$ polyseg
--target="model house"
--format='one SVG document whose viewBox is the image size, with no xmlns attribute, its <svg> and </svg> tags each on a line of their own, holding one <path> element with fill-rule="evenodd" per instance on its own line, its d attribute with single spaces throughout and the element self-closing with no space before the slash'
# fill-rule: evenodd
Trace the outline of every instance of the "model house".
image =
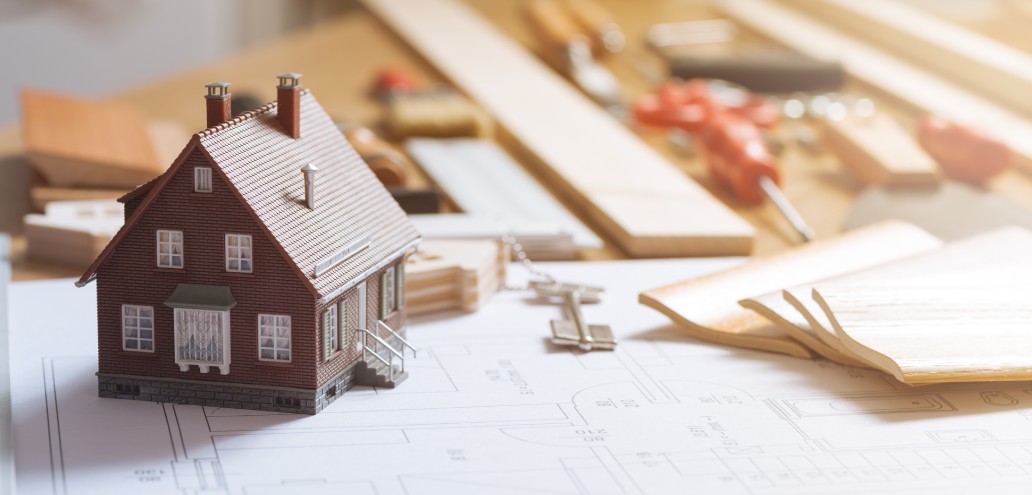
<svg viewBox="0 0 1032 495">
<path fill-rule="evenodd" d="M 277 101 L 231 119 L 228 83 L 209 83 L 206 99 L 208 129 L 194 135 L 167 172 L 123 196 L 126 223 L 77 283 L 80 287 L 95 280 L 97 285 L 100 396 L 117 398 L 315 414 L 355 383 L 391 387 L 404 378 L 405 342 L 404 263 L 421 239 L 401 209 L 346 140 L 310 92 L 299 87 L 299 74 L 280 75 Z"/>
</svg>

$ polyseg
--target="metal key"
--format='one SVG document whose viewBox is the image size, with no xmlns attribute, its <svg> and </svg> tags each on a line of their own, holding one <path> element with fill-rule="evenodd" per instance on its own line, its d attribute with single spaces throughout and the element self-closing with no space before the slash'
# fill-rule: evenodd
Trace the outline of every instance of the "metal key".
<svg viewBox="0 0 1032 495">
<path fill-rule="evenodd" d="M 530 287 L 543 297 L 562 297 L 565 306 L 571 320 L 552 320 L 551 324 L 553 336 L 552 342 L 557 345 L 576 346 L 585 351 L 600 349 L 613 350 L 617 343 L 611 329 L 608 325 L 591 325 L 585 323 L 581 310 L 581 302 L 598 303 L 605 291 L 601 288 L 574 284 L 568 284 L 557 282 L 531 282 Z"/>
</svg>

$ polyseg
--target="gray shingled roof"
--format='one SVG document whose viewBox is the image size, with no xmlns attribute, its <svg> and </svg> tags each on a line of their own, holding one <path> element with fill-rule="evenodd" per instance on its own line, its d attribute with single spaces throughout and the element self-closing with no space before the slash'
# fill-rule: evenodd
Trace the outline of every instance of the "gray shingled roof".
<svg viewBox="0 0 1032 495">
<path fill-rule="evenodd" d="M 275 102 L 197 134 L 167 173 L 124 196 L 123 200 L 139 194 L 158 195 L 195 143 L 207 152 L 279 245 L 320 298 L 328 298 L 418 243 L 420 236 L 403 211 L 345 138 L 308 90 L 300 95 L 300 138 L 294 139 L 285 134 L 277 118 Z M 148 197 L 77 283 L 80 287 L 93 280 L 99 267 L 149 206 L 152 198 Z M 318 167 L 316 187 L 318 199 L 314 210 L 308 209 L 305 202 L 302 168 L 308 164 Z M 316 264 L 367 238 L 368 246 L 315 276 Z"/>
<path fill-rule="evenodd" d="M 214 160 L 283 249 L 323 298 L 419 240 L 420 236 L 403 211 L 344 137 L 310 92 L 305 89 L 300 98 L 300 137 L 294 140 L 285 134 L 276 118 L 276 102 L 200 133 L 200 144 Z M 366 236 L 371 237 L 369 246 L 317 277 L 314 273 L 315 264 Z M 316 183 L 317 204 L 313 211 L 305 207 L 304 184 L 301 168 L 309 163 L 318 168 Z"/>
</svg>

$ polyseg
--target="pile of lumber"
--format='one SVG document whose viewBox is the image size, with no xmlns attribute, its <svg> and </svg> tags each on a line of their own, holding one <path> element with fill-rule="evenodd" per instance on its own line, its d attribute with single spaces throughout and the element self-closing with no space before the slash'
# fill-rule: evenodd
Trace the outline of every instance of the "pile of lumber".
<svg viewBox="0 0 1032 495">
<path fill-rule="evenodd" d="M 406 266 L 405 287 L 405 302 L 408 315 L 414 315 L 447 310 L 476 311 L 489 297 L 500 289 L 505 282 L 506 266 L 509 259 L 509 249 L 503 242 L 491 240 L 453 240 L 427 239 L 422 242 L 418 252 L 409 258 Z"/>
</svg>

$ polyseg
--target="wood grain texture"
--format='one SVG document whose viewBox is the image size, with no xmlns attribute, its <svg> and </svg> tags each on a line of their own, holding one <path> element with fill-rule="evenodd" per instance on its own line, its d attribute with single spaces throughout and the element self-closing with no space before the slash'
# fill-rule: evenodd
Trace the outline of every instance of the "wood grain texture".
<svg viewBox="0 0 1032 495">
<path fill-rule="evenodd" d="M 962 84 L 1000 104 L 1032 115 L 1032 100 L 1029 96 L 1029 90 L 1032 86 L 1032 55 L 969 29 L 935 16 L 905 2 L 893 0 L 781 0 L 783 4 L 805 12 L 882 48 Z"/>
<path fill-rule="evenodd" d="M 892 117 L 881 111 L 867 117 L 851 115 L 839 120 L 822 119 L 824 145 L 835 154 L 847 169 L 858 179 L 866 184 L 888 186 L 924 186 L 937 184 L 940 180 L 939 165 L 917 143 Z"/>
<path fill-rule="evenodd" d="M 842 354 L 850 356 L 864 363 L 866 368 L 879 369 L 875 364 L 850 350 L 835 332 L 834 328 L 821 308 L 809 293 L 803 298 L 797 298 L 794 293 L 786 290 L 781 293 L 784 300 L 794 308 L 806 320 L 808 327 L 821 343 Z"/>
<path fill-rule="evenodd" d="M 156 155 L 147 121 L 141 112 L 130 106 L 118 103 L 85 99 L 35 90 L 24 90 L 22 94 L 23 129 L 25 148 L 29 161 L 44 177 L 50 185 L 60 187 L 78 186 L 95 187 L 132 187 L 147 181 L 165 171 Z"/>
<path fill-rule="evenodd" d="M 631 256 L 741 255 L 750 252 L 754 229 L 594 103 L 467 7 L 450 0 L 363 0 L 365 4 L 456 85 L 495 118 L 511 142 L 562 195 Z"/>
<path fill-rule="evenodd" d="M 845 346 L 854 354 L 910 384 L 1032 379 L 1032 333 L 1028 330 L 1032 315 L 1032 263 L 1027 258 L 1032 246 L 1032 232 L 1019 228 L 1010 228 L 959 241 L 931 252 L 837 279 L 815 283 L 812 296 Z"/>
<path fill-rule="evenodd" d="M 812 350 L 776 327 L 762 316 L 739 305 L 738 301 L 778 290 L 785 287 L 812 282 L 873 265 L 867 259 L 874 253 L 890 253 L 934 241 L 934 237 L 913 225 L 890 221 L 846 233 L 838 237 L 817 241 L 783 253 L 756 259 L 738 268 L 643 292 L 639 297 L 640 302 L 663 313 L 685 328 L 695 337 L 720 343 L 807 357 L 814 355 Z M 885 254 L 878 254 L 874 259 L 884 259 Z"/>
<path fill-rule="evenodd" d="M 496 241 L 480 240 L 450 240 L 428 239 L 422 242 L 417 253 L 409 257 L 406 263 L 405 292 L 407 313 L 411 315 L 453 309 L 457 309 L 469 312 L 475 311 L 504 285 L 510 249 L 504 244 Z"/>
<path fill-rule="evenodd" d="M 821 341 L 816 335 L 804 316 L 797 311 L 786 301 L 777 294 L 739 301 L 741 306 L 755 312 L 769 321 L 779 329 L 809 348 L 818 355 L 834 362 L 848 366 L 865 367 L 871 367 L 866 363 L 856 358 L 852 354 L 828 345 Z"/>
<path fill-rule="evenodd" d="M 765 0 L 729 0 L 720 3 L 721 10 L 732 19 L 750 29 L 805 54 L 821 60 L 839 60 L 851 77 L 876 89 L 910 110 L 938 115 L 950 121 L 966 125 L 976 125 L 1006 143 L 1014 150 L 1020 166 L 1032 171 L 1032 140 L 1028 139 L 1032 132 L 1032 123 L 1010 110 L 898 57 L 834 30 L 788 8 Z"/>
</svg>

